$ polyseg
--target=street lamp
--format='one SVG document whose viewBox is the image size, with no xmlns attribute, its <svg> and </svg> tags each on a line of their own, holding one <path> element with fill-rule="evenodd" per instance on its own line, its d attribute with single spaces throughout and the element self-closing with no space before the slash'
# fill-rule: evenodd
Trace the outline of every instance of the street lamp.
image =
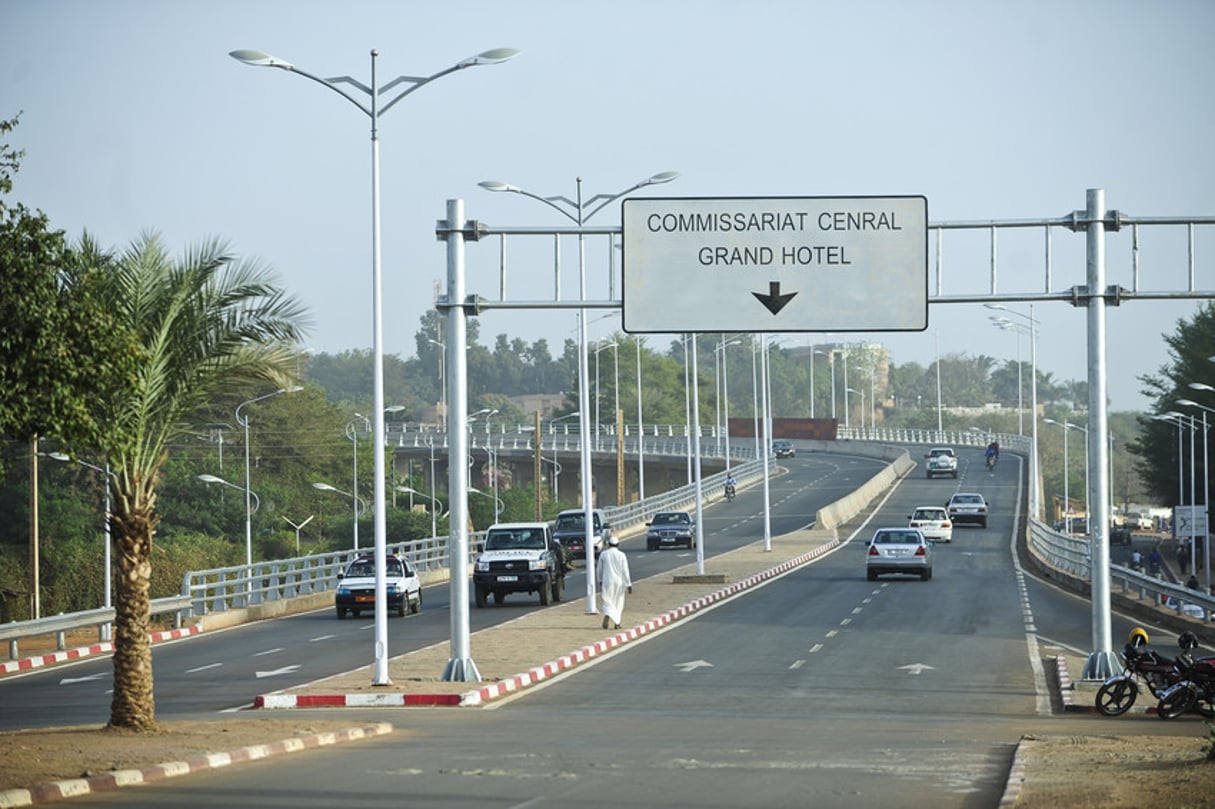
<svg viewBox="0 0 1215 809">
<path fill-rule="evenodd" d="M 366 505 L 364 500 L 355 493 L 343 491 L 327 483 L 321 482 L 314 482 L 312 485 L 314 489 L 325 491 L 331 491 L 352 499 L 354 504 L 354 521 L 356 524 L 355 532 L 357 537 L 357 522 L 360 514 L 365 512 Z M 354 550 L 358 550 L 356 543 Z"/>
<path fill-rule="evenodd" d="M 295 531 L 296 539 L 296 553 L 298 558 L 300 551 L 300 533 L 303 527 L 304 527 L 313 520 L 315 515 L 311 515 L 298 525 L 286 516 L 282 517 L 292 526 Z"/>
<path fill-rule="evenodd" d="M 104 475 L 103 484 L 105 490 L 103 522 L 105 540 L 103 584 L 104 588 L 103 605 L 106 609 L 112 609 L 112 573 L 111 569 L 112 549 L 112 539 L 110 521 L 111 504 L 110 479 L 117 476 L 111 471 L 107 461 L 104 469 L 90 463 L 77 459 L 77 463 Z M 107 622 L 101 627 L 101 640 L 108 642 L 111 638 L 111 624 Z M 49 457 L 61 461 L 71 461 L 71 456 L 58 452 L 50 452 Z"/>
<path fill-rule="evenodd" d="M 387 667 L 386 554 L 384 484 L 385 477 L 384 446 L 385 442 L 382 316 L 382 285 L 378 124 L 380 116 L 408 95 L 437 79 L 468 67 L 501 63 L 517 55 L 518 49 L 500 48 L 486 51 L 425 77 L 399 76 L 380 87 L 376 75 L 377 49 L 371 49 L 371 85 L 367 86 L 349 76 L 340 76 L 327 79 L 316 76 L 269 54 L 255 50 L 235 50 L 229 55 L 247 65 L 280 68 L 312 80 L 341 95 L 370 118 L 372 178 L 372 255 L 373 329 L 374 471 L 374 509 L 376 584 L 375 635 L 375 669 L 373 685 L 390 685 Z M 394 95 L 386 104 L 380 105 L 380 95 L 403 83 L 409 86 Z M 348 84 L 366 95 L 368 104 L 342 86 Z"/>
<path fill-rule="evenodd" d="M 352 441 L 353 453 L 353 478 L 352 491 L 357 492 L 358 488 L 358 470 L 357 457 L 358 433 L 355 425 L 362 422 L 366 428 L 369 422 L 368 418 L 355 412 L 356 418 L 347 423 L 344 432 L 347 438 Z M 358 523 L 358 505 L 356 500 L 353 528 L 353 547 L 356 552 L 359 548 Z"/>
<path fill-rule="evenodd" d="M 715 395 L 718 399 L 717 415 L 717 446 L 718 455 L 721 455 L 720 443 L 722 428 L 722 412 L 724 408 L 725 434 L 725 463 L 727 471 L 731 468 L 729 437 L 729 410 L 727 350 L 729 346 L 739 344 L 743 341 L 739 338 L 727 340 L 723 334 L 715 349 L 715 363 L 719 363 L 720 390 L 715 390 Z M 719 352 L 720 356 L 720 361 L 716 360 Z"/>
<path fill-rule="evenodd" d="M 814 356 L 818 355 L 830 357 L 830 353 L 816 349 L 815 350 L 812 345 L 810 353 L 810 418 L 815 419 L 814 362 Z M 832 380 L 834 384 L 833 363 L 832 365 Z M 834 388 L 831 394 L 834 400 Z"/>
<path fill-rule="evenodd" d="M 1064 445 L 1064 514 L 1065 532 L 1070 534 L 1071 516 L 1071 508 L 1069 494 L 1069 479 L 1068 432 L 1071 426 L 1066 420 L 1062 422 L 1049 418 L 1043 418 L 1043 422 L 1059 426 L 1063 429 Z"/>
<path fill-rule="evenodd" d="M 440 424 L 445 433 L 447 429 L 446 383 L 444 376 L 444 371 L 446 363 L 446 344 L 432 338 L 427 338 L 427 342 L 436 346 L 440 349 L 439 382 L 439 391 L 440 399 L 439 403 L 440 413 Z"/>
<path fill-rule="evenodd" d="M 1211 408 L 1188 399 L 1177 400 L 1178 405 L 1197 407 L 1203 411 L 1202 416 L 1203 439 L 1204 505 L 1204 510 L 1206 517 L 1203 535 L 1204 553 L 1205 586 L 1208 595 L 1211 591 L 1210 552 L 1210 531 L 1209 482 L 1210 474 L 1209 470 L 1207 420 L 1206 413 L 1211 412 L 1215 413 L 1215 409 Z M 1202 383 L 1189 383 L 1188 387 L 1195 390 L 1210 391 L 1215 391 L 1215 387 Z M 1197 570 L 1197 548 L 1192 542 L 1191 547 L 1191 570 Z"/>
<path fill-rule="evenodd" d="M 636 359 L 636 383 L 637 405 L 638 437 L 638 469 L 639 501 L 645 501 L 644 448 L 645 432 L 642 405 L 641 357 L 641 345 L 642 341 L 640 336 L 634 336 Z"/>
<path fill-rule="evenodd" d="M 495 494 L 483 491 L 474 487 L 469 487 L 468 491 L 474 493 L 491 498 L 495 501 L 494 506 L 494 523 L 498 522 L 500 513 L 505 509 L 504 501 Z"/>
<path fill-rule="evenodd" d="M 618 342 L 614 341 L 605 344 L 601 341 L 597 341 L 594 351 L 595 355 L 595 423 L 594 427 L 596 446 L 599 442 L 600 428 L 600 391 L 599 356 L 601 350 L 613 349 L 616 386 L 616 394 L 615 405 L 617 412 L 619 407 L 618 394 Z M 613 425 L 615 422 L 615 415 L 613 415 Z"/>
<path fill-rule="evenodd" d="M 1030 477 L 1031 481 L 1030 500 L 1030 512 L 1036 519 L 1040 513 L 1039 482 L 1038 435 L 1036 345 L 1036 339 L 1040 324 L 1034 317 L 1034 308 L 1032 302 L 1028 308 L 1028 313 L 1023 313 L 1000 304 L 987 303 L 984 307 L 996 310 L 1003 311 L 1025 320 L 1028 325 L 1021 328 L 1028 328 L 1031 347 L 1031 437 L 1032 451 L 1030 457 Z M 938 374 L 939 372 L 939 349 L 938 351 Z"/>
<path fill-rule="evenodd" d="M 860 410 L 861 422 L 861 434 L 865 435 L 865 392 L 861 389 L 846 388 L 844 393 L 855 393 L 861 396 L 862 402 Z"/>
<path fill-rule="evenodd" d="M 282 394 L 296 392 L 304 389 L 300 386 L 292 386 L 242 402 L 235 408 L 235 417 L 237 422 L 244 430 L 246 510 L 246 573 L 248 592 L 252 594 L 252 539 L 251 518 L 254 511 L 251 506 L 252 493 L 250 483 L 250 451 L 249 420 L 247 416 L 242 418 L 241 413 L 242 409 L 249 405 Z"/>
<path fill-rule="evenodd" d="M 613 194 L 599 194 L 583 199 L 581 176 L 576 178 L 576 199 L 570 199 L 561 195 L 544 197 L 513 185 L 497 181 L 483 181 L 478 184 L 487 191 L 517 193 L 545 204 L 579 226 L 578 241 L 580 301 L 587 301 L 585 250 L 585 234 L 580 230 L 588 220 L 610 203 L 627 194 L 646 186 L 666 183 L 678 177 L 678 172 L 662 172 L 639 182 L 623 191 Z M 589 373 L 587 327 L 587 313 L 585 308 L 579 308 L 579 388 L 581 490 L 586 530 L 585 547 L 593 547 L 593 537 L 591 476 L 592 472 L 589 439 L 588 377 Z M 586 570 L 587 595 L 586 614 L 597 614 L 594 554 L 588 554 Z"/>
<path fill-rule="evenodd" d="M 429 510 L 431 514 L 432 532 L 432 538 L 437 536 L 437 512 L 442 510 L 442 503 L 432 495 L 417 490 L 411 487 L 405 486 L 396 486 L 395 490 L 402 493 L 417 494 L 427 498 L 432 501 L 432 505 Z"/>
</svg>

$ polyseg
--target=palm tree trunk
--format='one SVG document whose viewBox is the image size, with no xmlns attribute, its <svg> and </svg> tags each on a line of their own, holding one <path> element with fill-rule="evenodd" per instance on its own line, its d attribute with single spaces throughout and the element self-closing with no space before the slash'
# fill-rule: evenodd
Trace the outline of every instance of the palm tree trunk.
<svg viewBox="0 0 1215 809">
<path fill-rule="evenodd" d="M 156 728 L 150 632 L 150 596 L 151 550 L 156 519 L 152 514 L 137 512 L 132 514 L 113 514 L 112 531 L 115 542 L 115 620 L 113 670 L 113 692 L 109 727 L 148 732 Z"/>
</svg>

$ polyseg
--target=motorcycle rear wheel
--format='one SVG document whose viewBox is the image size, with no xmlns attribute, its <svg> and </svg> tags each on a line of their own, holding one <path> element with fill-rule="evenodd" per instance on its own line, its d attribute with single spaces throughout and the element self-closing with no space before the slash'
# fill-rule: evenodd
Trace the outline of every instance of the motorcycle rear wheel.
<svg viewBox="0 0 1215 809">
<path fill-rule="evenodd" d="M 1138 694 L 1138 686 L 1134 681 L 1128 678 L 1120 678 L 1107 681 L 1098 689 L 1095 700 L 1096 707 L 1100 713 L 1106 716 L 1117 716 L 1123 714 L 1133 706 Z"/>
</svg>

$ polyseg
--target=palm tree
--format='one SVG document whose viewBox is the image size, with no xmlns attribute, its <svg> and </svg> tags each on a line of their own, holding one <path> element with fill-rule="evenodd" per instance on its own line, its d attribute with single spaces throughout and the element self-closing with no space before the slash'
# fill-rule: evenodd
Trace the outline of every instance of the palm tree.
<svg viewBox="0 0 1215 809">
<path fill-rule="evenodd" d="M 111 727 L 141 731 L 155 729 L 151 650 L 149 646 L 151 557 L 159 516 L 156 509 L 158 474 L 167 457 L 169 445 L 187 430 L 187 420 L 203 405 L 219 397 L 250 391 L 255 385 L 284 387 L 293 382 L 298 342 L 307 326 L 307 316 L 301 304 L 277 288 L 267 268 L 234 258 L 224 245 L 211 239 L 172 261 L 156 235 L 144 233 L 124 254 L 107 262 L 109 302 L 123 326 L 132 330 L 144 355 L 134 392 L 110 404 L 110 426 L 103 449 L 113 471 L 111 527 L 114 544 L 115 620 Z"/>
</svg>

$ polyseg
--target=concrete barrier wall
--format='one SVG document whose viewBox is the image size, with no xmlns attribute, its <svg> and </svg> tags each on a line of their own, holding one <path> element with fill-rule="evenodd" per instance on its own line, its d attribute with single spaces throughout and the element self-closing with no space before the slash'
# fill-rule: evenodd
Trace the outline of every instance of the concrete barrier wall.
<svg viewBox="0 0 1215 809">
<path fill-rule="evenodd" d="M 834 530 L 861 512 L 869 503 L 916 467 L 907 450 L 898 446 L 846 441 L 808 442 L 802 445 L 803 451 L 827 451 L 840 452 L 885 460 L 888 464 L 864 484 L 848 495 L 820 509 L 816 516 L 816 528 Z"/>
</svg>

